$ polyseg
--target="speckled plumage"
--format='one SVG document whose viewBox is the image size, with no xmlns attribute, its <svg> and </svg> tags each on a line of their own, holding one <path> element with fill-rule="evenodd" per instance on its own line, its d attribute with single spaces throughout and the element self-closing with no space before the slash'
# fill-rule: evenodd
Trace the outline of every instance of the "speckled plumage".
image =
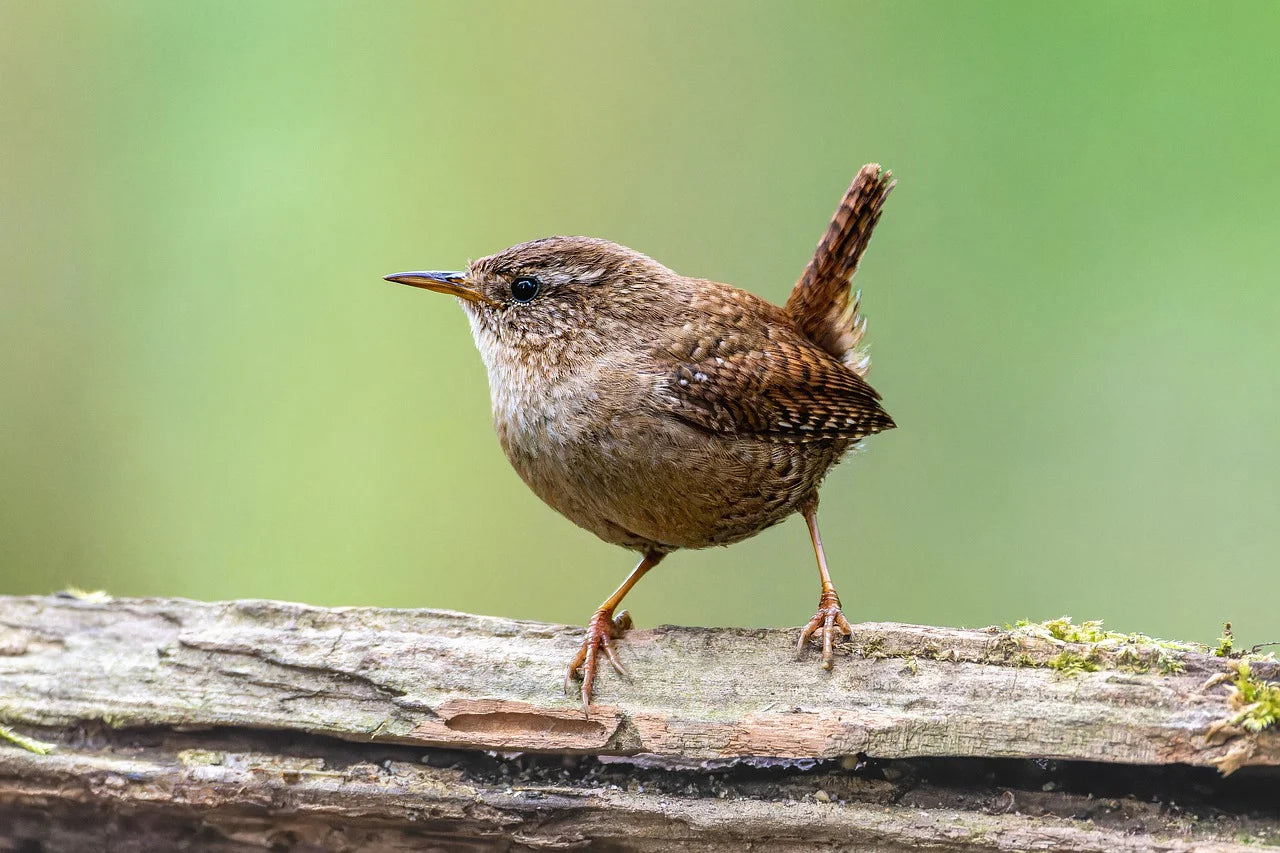
<svg viewBox="0 0 1280 853">
<path fill-rule="evenodd" d="M 860 439 L 895 425 L 864 378 L 870 359 L 860 347 L 866 325 L 849 282 L 893 183 L 873 164 L 860 171 L 784 309 L 731 285 L 681 276 L 643 254 L 607 241 L 583 237 L 551 237 L 520 244 L 469 264 L 465 273 L 404 274 L 388 278 L 458 294 L 489 375 L 495 427 L 502 447 L 517 472 L 540 498 L 572 521 L 609 542 L 640 551 L 653 563 L 672 550 L 731 544 L 799 512 L 813 513 L 822 477 Z M 526 303 L 514 299 L 513 282 L 537 281 L 537 296 Z"/>
</svg>

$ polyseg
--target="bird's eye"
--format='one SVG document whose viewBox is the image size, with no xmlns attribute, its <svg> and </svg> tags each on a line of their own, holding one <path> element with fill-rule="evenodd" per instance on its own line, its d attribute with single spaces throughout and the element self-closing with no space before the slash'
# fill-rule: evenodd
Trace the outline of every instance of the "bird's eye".
<svg viewBox="0 0 1280 853">
<path fill-rule="evenodd" d="M 521 277 L 514 280 L 511 285 L 511 293 L 512 297 L 516 302 L 525 303 L 529 302 L 537 296 L 540 290 L 540 283 L 538 279 L 530 277 Z"/>
</svg>

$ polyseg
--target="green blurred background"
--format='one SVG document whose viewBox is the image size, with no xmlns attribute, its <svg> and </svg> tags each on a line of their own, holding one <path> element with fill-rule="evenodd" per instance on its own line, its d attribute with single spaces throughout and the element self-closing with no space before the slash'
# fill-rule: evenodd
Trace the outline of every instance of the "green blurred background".
<svg viewBox="0 0 1280 853">
<path fill-rule="evenodd" d="M 829 554 L 850 618 L 977 626 L 1068 613 L 1125 629 L 1210 642 L 1229 618 L 1243 643 L 1280 639 L 1280 380 L 1280 208 L 1280 8 L 1271 3 L 424 4 L 4 1 L 0 25 L 0 593 L 43 593 L 71 584 L 126 595 L 285 598 L 320 603 L 437 607 L 581 623 L 634 561 L 547 510 L 511 472 L 491 431 L 486 378 L 460 310 L 447 299 L 380 281 L 393 270 L 454 267 L 513 243 L 548 234 L 594 234 L 636 247 L 684 273 L 731 282 L 782 301 L 856 168 L 877 159 L 900 179 L 860 273 L 876 363 L 872 377 L 900 426 L 829 477 L 821 516 Z M 676 554 L 627 599 L 638 623 L 797 625 L 813 612 L 818 584 L 803 525 L 794 521 L 732 548 Z"/>
</svg>

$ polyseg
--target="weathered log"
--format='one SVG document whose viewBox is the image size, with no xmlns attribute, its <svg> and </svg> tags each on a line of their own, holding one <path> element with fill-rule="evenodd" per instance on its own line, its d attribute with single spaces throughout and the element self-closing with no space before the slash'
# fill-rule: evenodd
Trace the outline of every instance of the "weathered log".
<svg viewBox="0 0 1280 853">
<path fill-rule="evenodd" d="M 1033 631 L 943 629 L 883 623 L 858 624 L 831 672 L 791 656 L 792 631 L 665 627 L 631 632 L 620 648 L 632 680 L 603 675 L 590 716 L 558 687 L 581 629 L 446 612 L 315 607 L 266 601 L 92 600 L 0 597 L 0 723 L 57 745 L 48 756 L 0 742 L 0 851 L 86 849 L 357 850 L 601 845 L 618 850 L 739 849 L 751 842 L 772 848 L 1162 850 L 1235 849 L 1237 842 L 1280 843 L 1280 736 L 1231 726 L 1231 662 L 1209 654 L 1134 643 L 1066 643 Z M 1254 671 L 1274 679 L 1275 666 L 1262 662 Z M 1215 768 L 1246 769 L 1224 780 Z"/>
</svg>

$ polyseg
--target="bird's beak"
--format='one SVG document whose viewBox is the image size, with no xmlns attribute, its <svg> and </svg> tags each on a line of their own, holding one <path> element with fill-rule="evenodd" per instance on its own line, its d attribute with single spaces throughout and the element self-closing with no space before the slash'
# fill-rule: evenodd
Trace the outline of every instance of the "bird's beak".
<svg viewBox="0 0 1280 853">
<path fill-rule="evenodd" d="M 432 271 L 401 272 L 385 276 L 385 280 L 422 288 L 455 296 L 469 301 L 499 307 L 498 303 L 481 293 L 470 285 L 464 272 Z"/>
</svg>

